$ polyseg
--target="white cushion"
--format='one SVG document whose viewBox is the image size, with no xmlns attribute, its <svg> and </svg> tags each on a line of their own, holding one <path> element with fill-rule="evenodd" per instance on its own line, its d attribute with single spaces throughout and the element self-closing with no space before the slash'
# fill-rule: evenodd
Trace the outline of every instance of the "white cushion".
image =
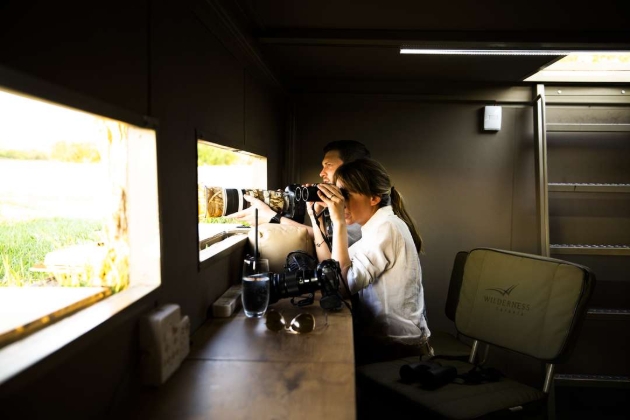
<svg viewBox="0 0 630 420">
<path fill-rule="evenodd" d="M 291 252 L 301 250 L 315 257 L 313 242 L 306 227 L 281 224 L 266 224 L 258 227 L 258 249 L 260 253 L 260 258 L 265 258 L 269 260 L 269 265 L 270 271 L 277 273 L 281 273 L 285 271 L 284 267 L 287 255 Z M 250 253 L 252 256 L 255 245 L 255 230 L 251 229 L 248 235 L 249 239 Z"/>
</svg>

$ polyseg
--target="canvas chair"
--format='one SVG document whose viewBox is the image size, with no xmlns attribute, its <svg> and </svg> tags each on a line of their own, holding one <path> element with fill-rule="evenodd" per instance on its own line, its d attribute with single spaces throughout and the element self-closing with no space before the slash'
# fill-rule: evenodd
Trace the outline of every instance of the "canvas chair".
<svg viewBox="0 0 630 420">
<path fill-rule="evenodd" d="M 546 365 L 545 376 L 539 389 L 506 377 L 474 385 L 452 382 L 431 391 L 421 384 L 401 382 L 400 367 L 419 361 L 407 358 L 361 366 L 357 367 L 358 407 L 359 418 L 377 418 L 384 415 L 390 418 L 438 418 L 469 419 L 502 414 L 546 413 L 546 400 L 552 386 L 554 366 L 567 360 L 576 341 L 595 282 L 595 276 L 588 268 L 569 262 L 527 254 L 495 249 L 480 248 L 471 251 L 466 258 L 454 322 L 458 332 L 474 340 L 469 361 L 443 360 L 442 365 L 454 366 L 462 377 L 476 366 L 472 363 L 479 343 L 500 347 L 537 360 Z"/>
<path fill-rule="evenodd" d="M 430 344 L 436 354 L 467 358 L 471 350 L 471 346 L 466 342 L 459 332 L 455 335 L 445 331 L 431 329 Z M 450 280 L 445 307 L 445 313 L 448 319 L 455 322 L 455 315 L 462 281 L 464 266 L 469 252 L 458 252 L 455 258 Z"/>
</svg>

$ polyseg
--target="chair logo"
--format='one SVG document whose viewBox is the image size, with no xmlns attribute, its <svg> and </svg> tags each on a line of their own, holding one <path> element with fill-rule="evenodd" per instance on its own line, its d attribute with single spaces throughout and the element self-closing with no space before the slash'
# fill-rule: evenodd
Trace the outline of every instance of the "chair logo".
<svg viewBox="0 0 630 420">
<path fill-rule="evenodd" d="M 510 295 L 510 294 L 518 285 L 519 284 L 511 286 L 507 289 L 495 288 L 491 288 L 485 289 L 491 291 L 495 291 L 505 297 Z"/>
<path fill-rule="evenodd" d="M 485 290 L 494 292 L 500 295 L 500 298 L 495 295 L 483 294 L 483 303 L 493 306 L 496 311 L 519 316 L 523 316 L 530 311 L 531 307 L 529 303 L 513 300 L 510 295 L 518 285 L 518 283 L 507 288 L 502 288 L 498 287 L 485 289 Z"/>
</svg>

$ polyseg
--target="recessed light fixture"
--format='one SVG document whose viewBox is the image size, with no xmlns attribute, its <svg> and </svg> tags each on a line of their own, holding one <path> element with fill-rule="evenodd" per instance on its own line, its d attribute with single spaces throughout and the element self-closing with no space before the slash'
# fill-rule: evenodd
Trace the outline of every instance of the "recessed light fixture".
<svg viewBox="0 0 630 420">
<path fill-rule="evenodd" d="M 536 73 L 525 79 L 526 82 L 630 82 L 630 51 L 617 50 L 613 51 L 601 50 L 572 50 L 568 48 L 546 49 L 521 47 L 516 49 L 512 46 L 506 45 L 485 45 L 477 43 L 473 45 L 455 44 L 445 44 L 441 45 L 432 43 L 428 45 L 405 45 L 400 48 L 400 54 L 441 55 L 492 56 L 542 56 L 559 57 L 558 61 L 550 57 L 550 62 Z"/>
<path fill-rule="evenodd" d="M 404 46 L 400 48 L 400 54 L 442 55 L 533 55 L 531 56 L 540 55 L 559 56 L 563 55 L 586 56 L 596 56 L 628 55 L 629 51 L 597 51 L 558 49 L 527 49 L 523 48 L 519 49 L 501 48 L 450 48 L 426 47 Z"/>
<path fill-rule="evenodd" d="M 535 74 L 525 79 L 525 82 L 630 82 L 630 53 L 626 52 L 580 52 L 578 53 L 572 53 L 545 67 Z"/>
</svg>

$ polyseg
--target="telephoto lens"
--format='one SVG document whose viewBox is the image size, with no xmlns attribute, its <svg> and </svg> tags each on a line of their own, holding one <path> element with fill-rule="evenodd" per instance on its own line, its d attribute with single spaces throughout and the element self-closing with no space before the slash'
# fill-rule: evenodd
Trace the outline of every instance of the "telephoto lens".
<svg viewBox="0 0 630 420">
<path fill-rule="evenodd" d="M 276 212 L 281 212 L 282 216 L 293 220 L 300 223 L 304 223 L 304 217 L 306 213 L 306 203 L 297 198 L 302 196 L 302 187 L 297 184 L 293 184 L 286 187 L 284 191 L 274 190 L 247 189 L 227 188 L 198 184 L 198 213 L 199 219 L 217 217 L 228 216 L 233 213 L 246 209 L 250 207 L 250 203 L 244 199 L 245 194 L 262 201 Z"/>
<path fill-rule="evenodd" d="M 281 191 L 276 191 L 252 189 L 243 189 L 216 187 L 212 186 L 198 185 L 199 205 L 199 212 L 200 216 L 211 217 L 222 217 L 250 207 L 250 203 L 243 198 L 244 195 L 249 195 L 264 202 L 275 211 L 285 211 L 287 206 L 285 203 L 285 193 Z"/>
</svg>

